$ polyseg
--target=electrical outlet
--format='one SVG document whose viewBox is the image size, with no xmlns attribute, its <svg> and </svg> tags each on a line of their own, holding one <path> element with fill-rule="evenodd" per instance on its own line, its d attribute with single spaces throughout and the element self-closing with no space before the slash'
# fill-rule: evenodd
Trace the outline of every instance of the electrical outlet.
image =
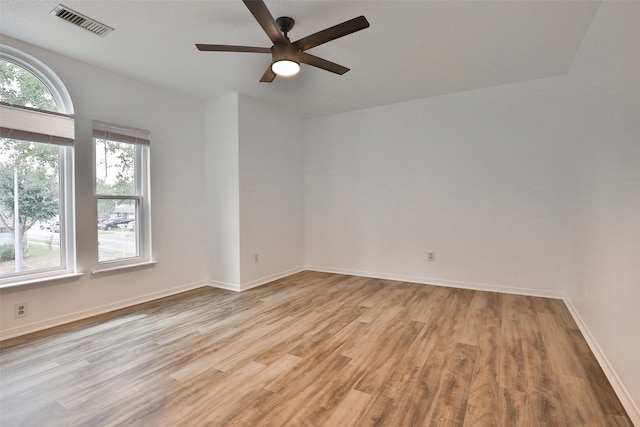
<svg viewBox="0 0 640 427">
<path fill-rule="evenodd" d="M 27 317 L 28 313 L 27 308 L 28 308 L 27 303 L 20 303 L 14 305 L 14 317 L 15 319 Z"/>
<path fill-rule="evenodd" d="M 254 263 L 259 263 L 259 254 L 254 254 Z"/>
<path fill-rule="evenodd" d="M 427 256 L 427 260 L 431 262 L 434 262 L 435 260 L 435 253 L 433 252 L 428 252 Z"/>
</svg>

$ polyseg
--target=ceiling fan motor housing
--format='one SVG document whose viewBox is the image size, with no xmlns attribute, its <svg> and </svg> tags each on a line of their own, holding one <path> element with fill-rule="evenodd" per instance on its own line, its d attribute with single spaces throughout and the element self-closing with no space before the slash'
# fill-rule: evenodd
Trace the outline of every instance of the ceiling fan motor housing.
<svg viewBox="0 0 640 427">
<path fill-rule="evenodd" d="M 299 63 L 298 54 L 300 50 L 296 46 L 292 44 L 278 44 L 271 47 L 272 56 L 272 62 L 284 60 L 289 60 L 294 62 Z"/>
</svg>

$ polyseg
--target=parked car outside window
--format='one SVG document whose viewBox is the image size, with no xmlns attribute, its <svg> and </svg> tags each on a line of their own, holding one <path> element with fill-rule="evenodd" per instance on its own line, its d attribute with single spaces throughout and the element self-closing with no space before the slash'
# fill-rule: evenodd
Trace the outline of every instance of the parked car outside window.
<svg viewBox="0 0 640 427">
<path fill-rule="evenodd" d="M 133 219 L 115 218 L 112 218 L 105 220 L 98 224 L 98 230 L 108 231 L 122 225 L 126 227 L 128 224 L 134 221 Z"/>
</svg>

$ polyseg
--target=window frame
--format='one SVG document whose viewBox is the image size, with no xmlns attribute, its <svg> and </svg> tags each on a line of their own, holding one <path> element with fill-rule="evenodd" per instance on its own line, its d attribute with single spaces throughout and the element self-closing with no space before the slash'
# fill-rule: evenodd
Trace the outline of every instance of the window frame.
<svg viewBox="0 0 640 427">
<path fill-rule="evenodd" d="M 74 162 L 74 145 L 58 145 L 59 153 L 59 215 L 60 263 L 59 267 L 44 268 L 39 270 L 18 272 L 0 278 L 0 288 L 57 280 L 68 277 L 74 277 L 82 274 L 77 273 L 75 219 L 75 185 Z M 49 112 L 22 106 L 15 106 L 47 114 L 68 116 L 72 121 L 74 117 L 74 112 L 72 100 L 65 86 L 61 80 L 47 65 L 28 54 L 12 47 L 0 43 L 0 59 L 13 63 L 29 72 L 39 79 L 49 90 L 57 106 L 57 112 Z"/>
<path fill-rule="evenodd" d="M 96 241 L 98 245 L 95 262 L 96 266 L 93 274 L 154 263 L 153 258 L 151 231 L 150 171 L 150 155 L 149 132 L 144 130 L 131 127 L 112 124 L 94 120 L 93 125 L 92 151 L 93 157 L 93 188 L 96 213 L 99 200 L 104 199 L 133 200 L 137 201 L 135 220 L 136 224 L 136 245 L 138 252 L 138 256 L 105 261 L 99 261 L 99 234 L 96 226 Z M 97 167 L 96 163 L 97 155 L 97 139 L 123 143 L 132 145 L 135 149 L 134 156 L 134 170 L 135 194 L 102 194 L 97 192 Z M 108 138 L 108 131 L 131 136 L 131 140 L 127 141 Z M 139 141 L 136 135 L 144 136 Z M 104 136 L 97 134 L 104 131 Z"/>
</svg>

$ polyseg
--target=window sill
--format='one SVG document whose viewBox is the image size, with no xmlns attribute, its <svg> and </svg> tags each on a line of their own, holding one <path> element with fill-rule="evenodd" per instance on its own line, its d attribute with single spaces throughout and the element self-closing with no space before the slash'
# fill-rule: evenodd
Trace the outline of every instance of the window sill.
<svg viewBox="0 0 640 427">
<path fill-rule="evenodd" d="M 147 261 L 149 262 L 144 262 L 133 264 L 124 265 L 115 267 L 99 269 L 95 270 L 90 274 L 97 275 L 101 274 L 106 273 L 116 272 L 121 270 L 132 269 L 140 267 L 152 266 L 158 263 L 158 261 Z"/>
<path fill-rule="evenodd" d="M 21 281 L 8 283 L 0 284 L 0 289 L 2 289 L 20 286 L 35 284 L 39 284 L 49 282 L 57 281 L 72 278 L 76 278 L 84 275 L 84 273 L 69 273 L 55 276 L 51 276 L 33 279 L 29 279 Z"/>
</svg>

